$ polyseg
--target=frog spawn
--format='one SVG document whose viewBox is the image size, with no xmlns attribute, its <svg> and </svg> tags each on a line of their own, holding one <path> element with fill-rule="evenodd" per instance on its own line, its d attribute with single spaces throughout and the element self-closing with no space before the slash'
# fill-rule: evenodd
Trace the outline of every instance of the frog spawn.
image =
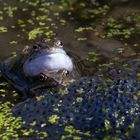
<svg viewBox="0 0 140 140">
<path fill-rule="evenodd" d="M 116 80 L 109 82 L 104 82 L 100 79 L 95 77 L 96 78 L 83 78 L 80 80 L 60 89 L 59 91 L 55 92 L 48 92 L 42 93 L 41 98 L 37 101 L 37 97 L 30 99 L 18 104 L 13 107 L 13 115 L 17 116 L 21 116 L 26 123 L 25 127 L 32 127 L 35 129 L 48 132 L 48 138 L 51 139 L 56 139 L 54 138 L 60 139 L 64 135 L 68 134 L 65 129 L 68 126 L 72 126 L 75 130 L 79 130 L 80 132 L 78 135 L 84 139 L 96 138 L 99 139 L 104 138 L 108 134 L 112 136 L 116 136 L 120 138 L 128 138 L 127 135 L 123 135 L 130 129 L 128 128 L 139 119 L 140 115 L 140 98 L 132 98 L 136 96 L 140 89 L 139 81 L 135 80 Z M 55 121 L 50 121 L 50 118 L 52 118 L 55 117 Z M 33 126 L 29 125 L 35 121 L 35 125 Z M 87 130 L 91 134 L 89 135 L 86 134 Z M 132 133 L 130 137 L 134 137 Z M 139 125 L 138 123 L 134 125 Z"/>
<path fill-rule="evenodd" d="M 134 70 L 130 69 L 126 69 L 122 67 L 119 67 L 115 68 L 109 68 L 108 71 L 108 76 L 112 79 L 116 80 L 123 79 L 131 79 L 136 78 L 136 72 Z"/>
<path fill-rule="evenodd" d="M 129 66 L 137 72 L 140 72 L 140 59 L 131 59 L 133 60 L 129 60 L 127 63 Z"/>
<path fill-rule="evenodd" d="M 115 80 L 122 79 L 137 79 L 137 76 L 139 75 L 137 75 L 140 71 L 140 60 L 138 59 L 133 59 L 122 63 L 122 65 L 127 65 L 127 67 L 123 66 L 124 67 L 120 66 L 116 66 L 113 68 L 109 68 L 106 70 L 107 76 L 111 79 Z"/>
</svg>

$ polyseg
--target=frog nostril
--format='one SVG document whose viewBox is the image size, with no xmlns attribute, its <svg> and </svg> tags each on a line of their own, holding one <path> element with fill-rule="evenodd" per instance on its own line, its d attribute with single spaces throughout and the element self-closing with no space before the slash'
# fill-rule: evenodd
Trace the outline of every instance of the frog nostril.
<svg viewBox="0 0 140 140">
<path fill-rule="evenodd" d="M 33 50 L 36 51 L 40 50 L 40 46 L 38 44 L 34 44 L 36 45 L 33 45 Z"/>
<path fill-rule="evenodd" d="M 39 80 L 42 81 L 43 81 L 47 80 L 47 76 L 42 73 L 39 75 Z"/>
</svg>

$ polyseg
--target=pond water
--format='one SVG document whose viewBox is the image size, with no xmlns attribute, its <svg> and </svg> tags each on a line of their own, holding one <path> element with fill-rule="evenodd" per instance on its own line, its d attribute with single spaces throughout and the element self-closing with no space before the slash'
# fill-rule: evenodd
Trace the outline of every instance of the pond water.
<svg viewBox="0 0 140 140">
<path fill-rule="evenodd" d="M 81 77 L 86 76 L 91 76 L 95 75 L 106 76 L 107 71 L 105 70 L 114 67 L 126 67 L 127 62 L 131 62 L 133 60 L 137 60 L 136 64 L 133 63 L 131 68 L 136 70 L 136 74 L 138 79 L 140 78 L 140 61 L 139 63 L 140 57 L 140 0 L 86 0 L 88 1 L 80 0 L 60 0 L 35 0 L 0 0 L 0 59 L 1 61 L 6 57 L 12 54 L 19 54 L 26 45 L 30 45 L 30 46 L 44 38 L 51 39 L 55 38 L 59 38 L 64 44 L 64 48 L 68 54 L 72 57 L 78 68 Z M 12 100 L 13 96 L 9 95 L 7 100 L 5 95 L 9 94 L 11 88 L 1 77 L 0 90 L 0 101 L 4 102 L 8 100 Z M 14 102 L 19 102 L 16 91 L 13 91 L 15 98 Z M 112 71 L 111 75 L 115 76 L 115 74 Z M 126 75 L 123 72 L 122 76 Z"/>
<path fill-rule="evenodd" d="M 37 41 L 44 37 L 49 38 L 57 37 L 61 39 L 64 45 L 65 50 L 71 54 L 76 60 L 80 66 L 80 68 L 82 75 L 93 75 L 98 70 L 100 65 L 110 63 L 110 60 L 121 61 L 125 59 L 131 59 L 131 57 L 138 57 L 139 53 L 139 43 L 140 45 L 139 36 L 139 17 L 139 0 L 132 1 L 132 0 L 124 2 L 114 0 L 112 3 L 106 1 L 98 3 L 99 2 L 92 2 L 91 6 L 88 2 L 80 1 L 75 2 L 73 1 L 57 2 L 59 1 L 49 2 L 44 0 L 35 2 L 31 1 L 7 1 L 1 1 L 0 2 L 0 16 L 1 20 L 0 21 L 0 45 L 1 43 L 0 52 L 0 59 L 1 59 L 12 53 L 17 53 L 21 51 L 26 45 L 31 45 Z"/>
</svg>

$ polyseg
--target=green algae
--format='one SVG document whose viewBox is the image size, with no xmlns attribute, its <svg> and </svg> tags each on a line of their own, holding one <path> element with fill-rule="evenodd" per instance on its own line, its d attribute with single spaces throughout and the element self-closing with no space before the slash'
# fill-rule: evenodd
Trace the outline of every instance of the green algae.
<svg viewBox="0 0 140 140">
<path fill-rule="evenodd" d="M 15 40 L 12 41 L 10 41 L 9 44 L 17 44 L 19 42 Z"/>
<path fill-rule="evenodd" d="M 3 32 L 4 33 L 8 31 L 7 28 L 8 27 L 1 26 L 0 28 L 0 32 Z"/>
<path fill-rule="evenodd" d="M 96 23 L 100 18 L 105 18 L 110 11 L 111 8 L 110 5 L 104 4 L 106 5 L 100 5 L 98 1 L 94 0 L 93 2 L 94 8 L 88 6 L 87 2 L 85 1 L 79 3 L 79 1 L 73 1 L 63 0 L 62 2 L 54 4 L 53 2 L 47 2 L 44 0 L 39 1 L 39 0 L 35 1 L 25 0 L 27 1 L 21 0 L 19 4 L 23 4 L 21 9 L 16 6 L 8 6 L 6 3 L 2 11 L 0 11 L 0 20 L 4 22 L 5 18 L 4 11 L 8 17 L 6 17 L 12 19 L 16 18 L 15 23 L 7 23 L 10 25 L 1 25 L 0 29 L 0 33 L 4 33 L 9 32 L 9 26 L 13 27 L 14 30 L 19 28 L 19 33 L 23 33 L 24 38 L 29 41 L 36 40 L 40 36 L 44 36 L 52 39 L 56 35 L 57 29 L 61 28 L 60 27 L 60 23 L 63 27 L 67 25 L 68 20 L 61 16 L 61 12 L 67 12 L 69 19 L 76 20 L 77 18 L 81 21 L 87 21 L 90 19 L 94 19 L 94 21 L 86 22 L 82 25 L 75 26 L 73 34 L 77 34 L 81 37 L 76 37 L 76 41 L 88 41 L 88 36 L 83 34 L 86 32 L 90 32 L 94 33 L 96 31 L 95 27 L 97 26 Z M 43 139 L 48 136 L 48 132 L 37 132 L 31 129 L 30 130 L 22 129 L 22 126 L 24 126 L 24 123 L 21 118 L 16 118 L 12 116 L 11 111 L 11 107 L 14 105 L 5 101 L 5 103 L 1 103 L 0 131 L 0 139 L 17 139 L 21 137 L 19 136 L 31 137 L 37 133 L 39 139 Z M 137 34 L 140 28 L 140 15 L 132 15 L 118 19 L 110 17 L 108 18 L 107 22 L 99 23 L 105 27 L 105 38 L 111 38 L 116 37 L 120 39 L 127 40 Z M 77 140 L 82 138 L 79 135 L 83 133 L 75 129 L 71 126 L 66 126 L 65 131 L 69 134 L 61 138 L 64 139 L 73 139 Z M 88 55 L 89 55 L 88 61 L 95 63 L 100 59 L 100 54 L 93 51 L 94 52 L 90 51 Z M 0 89 L 1 97 L 6 100 L 8 90 L 4 89 Z M 21 17 L 16 16 L 20 10 L 28 17 L 30 12 L 30 17 L 25 19 L 25 16 Z M 102 64 L 100 68 L 103 69 L 103 67 L 112 67 L 112 62 Z M 50 123 L 58 122 L 55 115 L 50 117 Z M 16 39 L 12 39 L 9 43 L 12 45 L 18 45 L 18 41 Z M 60 90 L 60 94 L 66 94 L 68 93 L 67 89 L 62 89 L 64 90 Z M 116 137 L 112 138 L 108 136 L 104 138 L 104 140 L 111 139 L 115 140 L 120 138 Z M 123 53 L 124 48 L 118 48 L 116 51 L 119 53 Z M 106 123 L 106 129 L 110 129 L 109 123 L 106 119 L 105 125 Z M 80 89 L 76 91 L 79 95 L 84 90 Z M 81 103 L 81 98 L 77 98 L 76 101 Z M 44 97 L 40 97 L 36 97 L 38 101 Z M 83 134 L 90 136 L 88 132 Z M 13 55 L 16 55 L 16 52 L 12 52 Z M 50 12 L 54 16 L 54 17 L 50 16 Z M 119 122 L 123 121 L 122 117 Z M 136 46 L 140 46 L 136 42 Z M 18 93 L 15 93 L 15 97 L 16 97 Z M 34 121 L 31 125 L 35 125 Z M 42 128 L 45 124 L 42 124 Z M 5 83 L 0 83 L 2 85 Z M 85 8 L 85 10 L 82 9 Z M 82 32 L 82 37 L 81 35 Z"/>
<path fill-rule="evenodd" d="M 63 136 L 62 136 L 61 140 L 65 140 L 69 138 L 72 139 L 77 140 L 81 140 L 82 139 L 82 135 L 85 136 L 83 135 L 91 137 L 90 136 L 90 132 L 86 131 L 88 132 L 81 132 L 81 131 L 74 128 L 73 126 L 69 125 L 70 126 L 66 126 L 64 129 L 64 131 L 68 133 L 67 135 Z"/>
<path fill-rule="evenodd" d="M 100 54 L 94 51 L 92 52 L 87 53 L 89 54 L 89 58 L 88 56 L 87 60 L 93 62 L 97 62 L 100 58 Z"/>
<path fill-rule="evenodd" d="M 32 129 L 33 128 L 27 129 L 24 127 L 26 123 L 23 121 L 21 117 L 14 117 L 12 114 L 11 108 L 13 105 L 13 104 L 9 102 L 5 102 L 4 104 L 0 103 L 0 139 L 5 140 L 15 139 L 16 140 L 23 138 L 23 139 L 34 138 L 43 139 L 47 137 L 48 135 L 48 133 L 47 132 L 39 131 Z M 35 121 L 33 125 L 33 123 L 29 124 L 32 126 L 35 125 Z M 52 119 L 54 120 L 53 117 Z M 43 128 L 43 125 L 42 126 Z"/>
<path fill-rule="evenodd" d="M 12 6 L 8 6 L 3 8 L 5 9 L 4 10 L 9 17 L 12 18 L 14 17 L 15 10 L 16 12 L 18 8 L 17 6 L 13 7 Z"/>
<path fill-rule="evenodd" d="M 79 32 L 88 31 L 92 31 L 94 29 L 91 27 L 80 27 L 76 29 L 75 28 L 75 32 Z"/>
<path fill-rule="evenodd" d="M 53 115 L 48 118 L 48 122 L 52 123 L 50 124 L 55 124 L 56 123 L 57 124 L 58 123 L 58 119 L 61 118 L 57 115 Z"/>
<path fill-rule="evenodd" d="M 12 104 L 9 102 L 5 102 L 5 103 L 0 105 L 0 133 L 1 131 L 0 135 L 0 139 L 8 139 L 8 140 L 12 138 L 18 139 L 17 138 L 19 137 L 18 132 L 19 129 L 21 129 L 22 125 L 23 122 L 22 122 L 20 117 L 16 118 L 11 115 L 12 114 L 11 112 L 11 108 Z"/>
<path fill-rule="evenodd" d="M 124 40 L 128 39 L 138 32 L 139 30 L 139 22 L 140 24 L 139 16 L 139 12 L 135 13 L 133 13 L 128 15 L 124 15 L 123 17 L 123 14 L 120 18 L 116 18 L 111 16 L 108 17 L 107 21 L 101 23 L 105 28 L 106 30 L 105 37 L 111 38 L 113 37 L 117 37 L 122 40 L 124 39 Z"/>
<path fill-rule="evenodd" d="M 138 25 L 140 22 L 138 17 L 136 16 L 127 16 L 127 17 L 125 16 L 118 20 L 110 17 L 107 22 L 107 34 L 106 32 L 107 37 L 111 37 L 115 36 L 126 39 L 130 38 L 131 36 L 139 30 L 138 27 L 139 29 Z"/>
</svg>

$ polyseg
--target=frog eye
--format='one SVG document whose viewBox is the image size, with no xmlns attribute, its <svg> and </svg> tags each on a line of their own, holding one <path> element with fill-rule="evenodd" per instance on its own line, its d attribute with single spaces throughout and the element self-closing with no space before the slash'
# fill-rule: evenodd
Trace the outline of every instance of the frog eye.
<svg viewBox="0 0 140 140">
<path fill-rule="evenodd" d="M 38 44 L 34 44 L 36 45 L 32 45 L 34 46 L 32 47 L 34 51 L 39 51 L 40 50 L 40 46 Z"/>
<path fill-rule="evenodd" d="M 47 76 L 45 74 L 41 73 L 40 72 L 39 78 L 40 82 L 41 80 L 42 82 L 47 80 Z"/>
<path fill-rule="evenodd" d="M 56 47 L 58 47 L 62 48 L 63 47 L 63 43 L 59 40 L 58 39 L 55 43 Z"/>
<path fill-rule="evenodd" d="M 59 43 L 59 47 L 63 47 L 63 44 L 60 40 Z"/>
</svg>

